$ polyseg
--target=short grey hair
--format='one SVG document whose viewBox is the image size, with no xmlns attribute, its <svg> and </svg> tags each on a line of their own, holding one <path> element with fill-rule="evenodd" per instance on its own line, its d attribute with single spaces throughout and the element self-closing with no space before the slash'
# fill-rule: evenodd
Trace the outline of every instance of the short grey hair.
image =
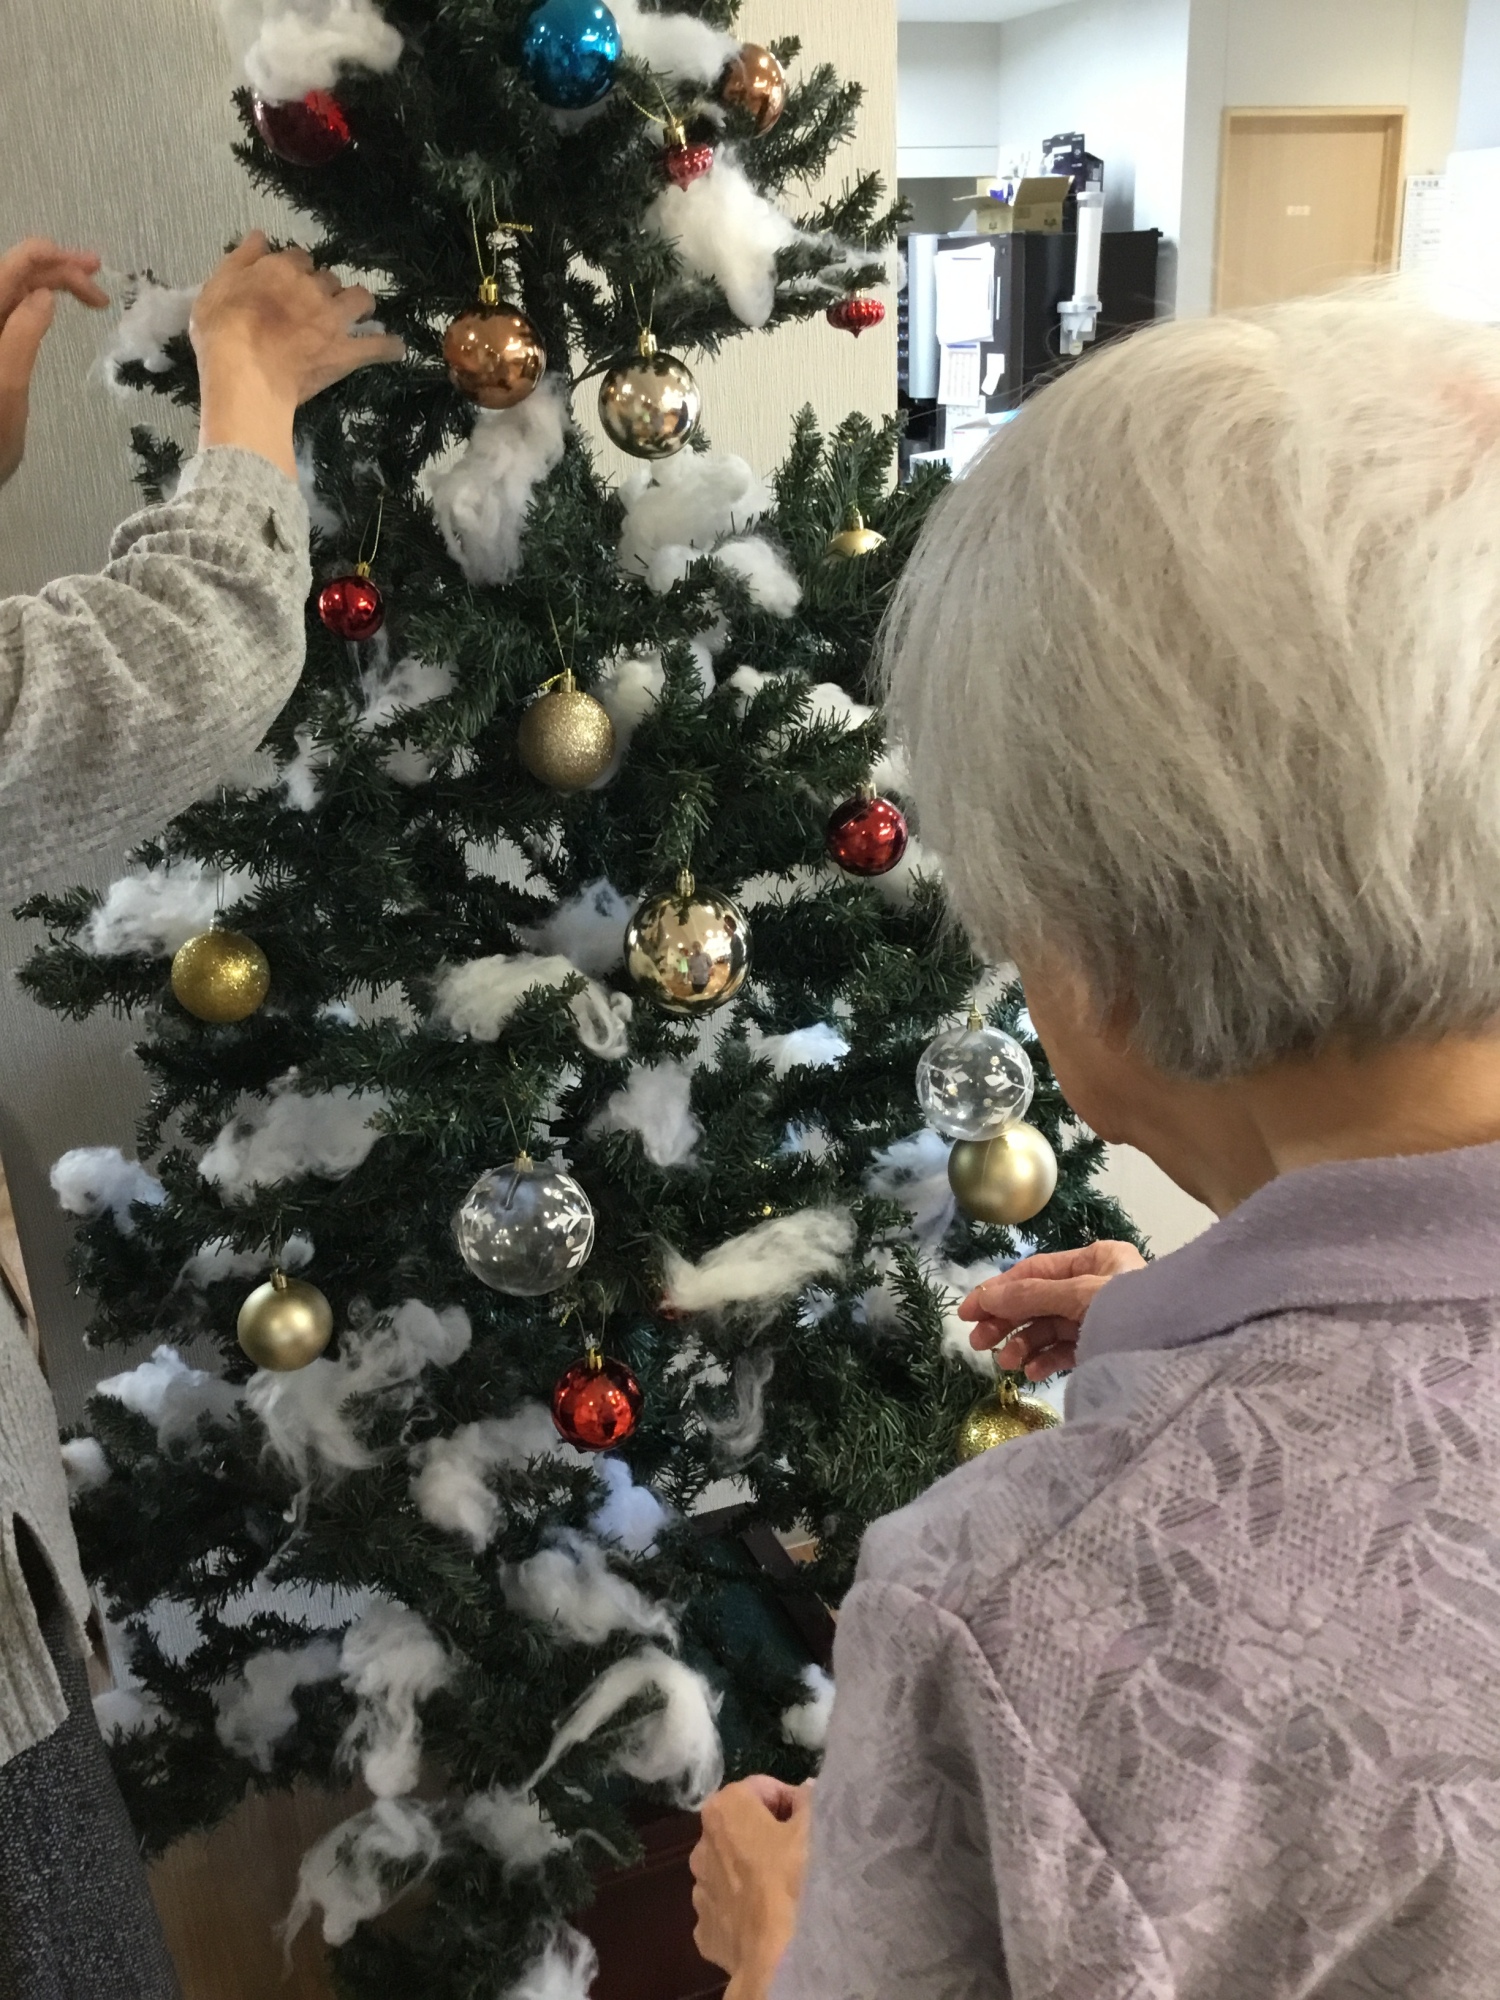
<svg viewBox="0 0 1500 2000">
<path fill-rule="evenodd" d="M 922 838 L 943 860 L 953 903 L 979 948 L 994 959 L 1046 948 L 1083 972 L 1101 1008 L 1131 1006 L 1138 1050 L 1167 1073 L 1209 1079 L 1238 1075 L 1345 1037 L 1364 1044 L 1478 1028 L 1500 1017 L 1500 331 L 1443 318 L 1387 286 L 1151 329 L 1095 355 L 1037 395 L 933 512 L 894 603 L 885 645 L 892 722 L 907 746 Z"/>
</svg>

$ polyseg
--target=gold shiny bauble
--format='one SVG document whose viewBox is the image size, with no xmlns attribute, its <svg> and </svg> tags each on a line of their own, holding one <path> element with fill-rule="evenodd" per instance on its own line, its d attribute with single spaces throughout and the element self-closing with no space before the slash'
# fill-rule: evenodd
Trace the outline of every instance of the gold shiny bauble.
<svg viewBox="0 0 1500 2000">
<path fill-rule="evenodd" d="M 685 447 L 698 426 L 702 398 L 692 373 L 681 360 L 659 351 L 652 333 L 641 333 L 638 356 L 613 366 L 600 382 L 599 411 L 604 431 L 619 448 L 633 456 L 652 461 L 670 456 Z"/>
<path fill-rule="evenodd" d="M 568 793 L 586 788 L 602 775 L 614 757 L 616 738 L 609 712 L 591 695 L 577 689 L 571 672 L 565 672 L 554 687 L 532 702 L 524 712 L 517 733 L 517 749 L 528 770 L 544 784 Z"/>
<path fill-rule="evenodd" d="M 484 409 L 507 409 L 521 402 L 534 391 L 546 368 L 546 351 L 534 326 L 519 310 L 502 302 L 494 279 L 485 279 L 478 303 L 453 321 L 444 335 L 443 350 L 451 382 Z"/>
<path fill-rule="evenodd" d="M 711 892 L 698 892 L 691 874 L 683 870 L 672 892 L 650 899 L 640 907 L 627 928 L 625 942 L 627 968 L 634 983 L 664 1011 L 677 1016 L 696 1016 L 724 1004 L 740 989 L 748 971 L 750 942 L 746 918 L 731 900 Z"/>
<path fill-rule="evenodd" d="M 720 102 L 748 111 L 752 117 L 758 134 L 763 134 L 772 128 L 782 114 L 787 95 L 784 71 L 776 57 L 765 47 L 746 42 L 722 74 L 718 88 Z"/>
<path fill-rule="evenodd" d="M 214 929 L 194 937 L 181 946 L 174 956 L 170 975 L 173 994 L 187 1011 L 203 1021 L 218 1024 L 238 1022 L 256 1011 L 266 999 L 270 984 L 270 965 L 263 951 L 252 939 L 237 932 Z"/>
<path fill-rule="evenodd" d="M 332 1335 L 333 1317 L 329 1302 L 317 1287 L 277 1270 L 245 1299 L 238 1314 L 237 1335 L 241 1348 L 258 1367 L 279 1372 L 303 1368 L 323 1353 Z"/>
<path fill-rule="evenodd" d="M 1035 1432 L 1057 1427 L 1061 1421 L 1055 1410 L 1042 1399 L 1022 1392 L 1009 1379 L 1002 1379 L 997 1388 L 974 1405 L 959 1427 L 956 1444 L 956 1456 L 959 1463 L 966 1463 L 994 1446 Z"/>
<path fill-rule="evenodd" d="M 1057 1159 L 1045 1137 L 1031 1125 L 1018 1120 L 989 1140 L 957 1142 L 949 1155 L 948 1178 L 959 1205 L 967 1216 L 981 1222 L 1012 1225 L 1027 1221 L 1039 1213 L 1049 1202 L 1057 1184 Z"/>
<path fill-rule="evenodd" d="M 828 556 L 846 559 L 858 558 L 869 554 L 884 545 L 885 537 L 865 524 L 862 514 L 856 509 L 851 509 L 844 528 L 830 538 L 827 548 Z"/>
</svg>

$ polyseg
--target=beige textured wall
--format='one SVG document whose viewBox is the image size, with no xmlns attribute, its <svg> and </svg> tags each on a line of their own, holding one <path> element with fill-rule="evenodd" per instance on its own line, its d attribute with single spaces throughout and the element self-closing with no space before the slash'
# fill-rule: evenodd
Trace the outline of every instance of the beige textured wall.
<svg viewBox="0 0 1500 2000">
<path fill-rule="evenodd" d="M 201 274 L 224 242 L 270 214 L 231 158 L 230 63 L 210 0 L 8 0 L 0 17 L 0 242 L 35 231 L 96 246 L 114 269 L 151 266 L 162 279 L 184 283 Z M 62 1261 L 68 1235 L 45 1181 L 48 1164 L 66 1147 L 97 1142 L 129 1145 L 140 1088 L 127 1024 L 106 1019 L 72 1026 L 40 1011 L 9 983 L 35 932 L 0 917 L 0 1133 L 59 1399 L 66 1414 L 97 1371 L 79 1341 L 86 1306 L 73 1295 Z M 36 588 L 50 576 L 98 565 L 114 522 L 129 508 L 128 423 L 145 415 L 161 425 L 163 407 L 148 397 L 121 403 L 89 376 L 100 329 L 79 309 L 65 305 L 42 363 L 28 464 L 0 496 L 0 595 Z M 767 469 L 783 454 L 792 411 L 809 399 L 830 424 L 854 408 L 880 413 L 894 404 L 894 314 L 884 329 L 855 340 L 818 322 L 777 335 L 751 335 L 702 372 L 713 441 Z M 741 23 L 746 39 L 800 34 L 807 62 L 828 58 L 869 85 L 863 130 L 835 169 L 841 178 L 854 162 L 879 166 L 895 184 L 895 0 L 748 0 Z M 106 881 L 115 869 L 101 861 L 93 877 Z"/>
</svg>

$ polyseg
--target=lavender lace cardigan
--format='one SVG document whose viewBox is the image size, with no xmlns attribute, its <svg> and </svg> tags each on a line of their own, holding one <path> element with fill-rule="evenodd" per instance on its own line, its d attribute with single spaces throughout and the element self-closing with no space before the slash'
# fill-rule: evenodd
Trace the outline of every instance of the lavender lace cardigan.
<svg viewBox="0 0 1500 2000">
<path fill-rule="evenodd" d="M 40 877 L 70 868 L 86 849 L 154 832 L 254 748 L 295 685 L 304 657 L 303 607 L 310 583 L 307 512 L 296 486 L 265 459 L 223 446 L 191 460 L 171 501 L 144 509 L 119 529 L 102 573 L 55 582 L 37 596 L 0 600 L 0 907 L 13 901 Z M 80 1632 L 89 1607 L 72 1537 L 52 1399 L 8 1300 L 0 1293 L 0 1765 L 52 1733 L 67 1716 L 63 1694 L 37 1624 L 17 1554 L 15 1520 L 23 1518 L 46 1554 Z"/>
<path fill-rule="evenodd" d="M 1500 1991 L 1500 1145 L 1439 1154 L 1319 1166 L 1278 1179 L 1187 1248 L 1107 1287 L 1088 1314 L 1064 1429 L 996 1449 L 871 1530 L 837 1636 L 835 1706 L 798 1931 L 773 1987 L 774 2000 L 1377 2000 L 1492 2000 Z"/>
</svg>

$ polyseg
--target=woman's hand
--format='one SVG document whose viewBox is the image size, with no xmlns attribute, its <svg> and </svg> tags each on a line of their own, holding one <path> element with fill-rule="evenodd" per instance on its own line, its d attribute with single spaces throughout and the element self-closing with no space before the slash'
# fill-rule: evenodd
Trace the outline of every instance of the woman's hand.
<svg viewBox="0 0 1500 2000">
<path fill-rule="evenodd" d="M 94 310 L 109 305 L 108 296 L 94 280 L 101 261 L 95 254 L 63 249 L 48 240 L 31 237 L 0 257 L 0 485 L 16 471 L 24 455 L 31 379 L 42 343 L 53 320 L 56 290 L 65 290 Z"/>
<path fill-rule="evenodd" d="M 1004 1369 L 1022 1369 L 1029 1380 L 1038 1381 L 1075 1365 L 1080 1324 L 1095 1296 L 1115 1275 L 1144 1268 L 1145 1259 L 1128 1243 L 1104 1240 L 1074 1250 L 1033 1255 L 975 1288 L 957 1307 L 960 1318 L 976 1322 L 969 1339 L 976 1350 L 995 1349 L 996 1363 Z"/>
<path fill-rule="evenodd" d="M 702 1808 L 702 1835 L 691 1856 L 697 1924 L 694 1940 L 701 1955 L 731 1974 L 725 2000 L 763 2000 L 793 1932 L 806 1861 L 813 1785 L 790 1787 L 766 1776 L 758 1776 L 721 1788 Z"/>
<path fill-rule="evenodd" d="M 292 421 L 297 406 L 362 366 L 402 359 L 405 344 L 395 336 L 355 333 L 353 328 L 373 310 L 374 296 L 363 286 L 344 287 L 333 272 L 316 269 L 306 251 L 294 248 L 271 254 L 263 231 L 254 231 L 221 261 L 195 301 L 189 331 L 198 360 L 202 394 L 201 445 L 237 445 L 264 455 L 295 479 Z"/>
</svg>

